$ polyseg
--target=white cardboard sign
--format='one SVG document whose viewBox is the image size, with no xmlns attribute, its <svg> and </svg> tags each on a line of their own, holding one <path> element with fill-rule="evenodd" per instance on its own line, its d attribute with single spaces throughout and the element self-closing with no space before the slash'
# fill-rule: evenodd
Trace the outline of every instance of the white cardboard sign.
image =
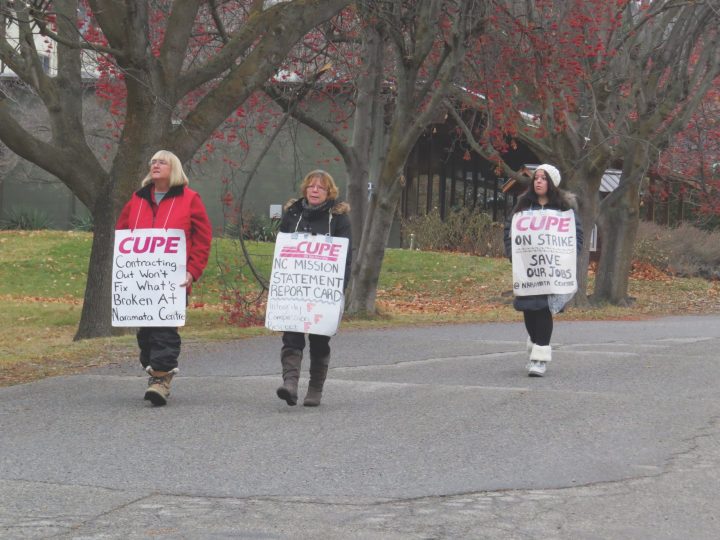
<svg viewBox="0 0 720 540">
<path fill-rule="evenodd" d="M 337 331 L 344 307 L 344 277 L 347 252 L 349 241 L 345 238 L 292 233 L 279 233 L 277 237 L 269 286 L 265 325 L 268 329 L 276 331 L 288 331 L 333 336 Z"/>
<path fill-rule="evenodd" d="M 186 315 L 186 289 L 179 286 L 186 279 L 186 241 L 184 229 L 136 229 L 134 230 L 116 230 L 115 235 L 112 288 L 112 325 L 120 327 L 173 327 L 184 326 Z"/>
<path fill-rule="evenodd" d="M 575 216 L 573 211 L 543 210 L 517 212 L 513 217 L 511 234 L 512 248 L 513 291 L 516 296 L 547 294 L 571 294 L 577 290 L 576 254 L 576 239 Z"/>
</svg>

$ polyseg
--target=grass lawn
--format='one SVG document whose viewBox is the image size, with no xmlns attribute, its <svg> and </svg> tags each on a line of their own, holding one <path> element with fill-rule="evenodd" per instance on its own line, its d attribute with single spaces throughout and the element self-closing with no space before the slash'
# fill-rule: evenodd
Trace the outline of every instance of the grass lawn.
<svg viewBox="0 0 720 540">
<path fill-rule="evenodd" d="M 92 237 L 90 233 L 51 231 L 0 231 L 0 385 L 16 384 L 55 374 L 63 374 L 137 355 L 134 335 L 126 334 L 98 340 L 72 341 L 80 316 Z M 457 254 L 389 249 L 386 254 L 378 290 L 378 316 L 370 319 L 345 318 L 342 329 L 458 322 L 518 321 L 523 317 L 511 307 L 510 265 L 507 260 Z M 226 323 L 223 299 L 227 290 L 240 286 L 252 287 L 251 272 L 236 241 L 221 239 L 214 241 L 209 265 L 201 281 L 194 286 L 187 326 L 182 330 L 183 340 L 227 340 L 268 333 L 264 328 L 256 326 L 242 328 Z M 637 299 L 633 306 L 624 308 L 610 306 L 586 310 L 572 309 L 559 316 L 564 319 L 631 319 L 670 314 L 719 313 L 720 309 L 720 288 L 717 283 L 695 278 L 672 278 L 647 268 L 638 268 L 630 279 L 630 295 Z M 257 273 L 269 275 L 273 244 L 247 243 Z"/>
</svg>

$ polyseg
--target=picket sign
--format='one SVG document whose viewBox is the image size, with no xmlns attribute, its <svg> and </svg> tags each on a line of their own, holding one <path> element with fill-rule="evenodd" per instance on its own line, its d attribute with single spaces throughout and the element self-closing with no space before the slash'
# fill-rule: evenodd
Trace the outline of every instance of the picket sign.
<svg viewBox="0 0 720 540">
<path fill-rule="evenodd" d="M 180 229 L 155 229 L 115 230 L 112 288 L 112 325 L 119 327 L 175 327 L 184 326 L 186 317 L 186 289 L 179 285 L 186 280 L 186 240 L 184 230 Z"/>
<path fill-rule="evenodd" d="M 268 329 L 276 331 L 289 331 L 330 336 L 336 334 L 343 313 L 344 305 L 344 279 L 346 259 L 349 242 L 347 238 L 293 233 L 279 233 L 276 240 L 272 269 L 270 279 L 265 324 Z"/>
<path fill-rule="evenodd" d="M 571 294 L 577 290 L 576 250 L 576 239 L 575 216 L 573 211 L 543 210 L 530 210 L 517 213 L 513 216 L 511 230 L 513 281 L 513 291 L 516 296 L 547 294 Z"/>
</svg>

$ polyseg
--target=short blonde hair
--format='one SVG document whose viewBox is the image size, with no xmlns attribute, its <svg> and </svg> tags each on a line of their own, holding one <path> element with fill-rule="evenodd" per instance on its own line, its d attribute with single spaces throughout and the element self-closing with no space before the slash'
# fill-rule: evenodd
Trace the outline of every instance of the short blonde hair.
<svg viewBox="0 0 720 540">
<path fill-rule="evenodd" d="M 339 190 L 332 176 L 324 170 L 318 169 L 306 174 L 301 184 L 300 188 L 301 196 L 306 198 L 306 192 L 308 187 L 314 178 L 320 178 L 328 192 L 328 199 L 336 200 L 339 195 Z"/>
<path fill-rule="evenodd" d="M 181 161 L 179 159 L 174 153 L 166 150 L 160 150 L 153 155 L 150 161 L 157 159 L 161 159 L 167 161 L 170 165 L 170 180 L 169 187 L 180 186 L 185 186 L 189 185 L 189 180 L 184 172 Z M 142 181 L 142 186 L 144 187 L 152 182 L 151 172 L 149 171 Z"/>
</svg>

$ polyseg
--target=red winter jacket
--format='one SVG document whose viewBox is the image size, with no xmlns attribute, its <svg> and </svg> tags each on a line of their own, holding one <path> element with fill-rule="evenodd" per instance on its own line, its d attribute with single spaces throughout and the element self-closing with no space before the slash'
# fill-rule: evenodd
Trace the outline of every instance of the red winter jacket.
<svg viewBox="0 0 720 540">
<path fill-rule="evenodd" d="M 199 280 L 208 262 L 212 236 L 212 228 L 204 205 L 197 192 L 185 186 L 177 186 L 171 187 L 158 206 L 154 201 L 154 184 L 148 184 L 133 194 L 130 200 L 123 209 L 116 224 L 116 229 L 157 228 L 172 229 L 184 229 L 186 237 L 187 270 L 193 277 L 195 281 Z"/>
</svg>

